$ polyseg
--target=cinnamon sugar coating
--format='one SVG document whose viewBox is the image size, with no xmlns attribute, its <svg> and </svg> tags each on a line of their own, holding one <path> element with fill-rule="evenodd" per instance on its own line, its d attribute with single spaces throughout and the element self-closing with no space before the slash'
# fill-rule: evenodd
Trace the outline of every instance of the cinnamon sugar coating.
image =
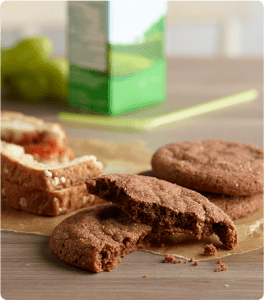
<svg viewBox="0 0 264 300">
<path fill-rule="evenodd" d="M 210 202 L 209 200 L 198 193 L 160 179 L 146 176 L 127 174 L 108 174 L 89 179 L 86 182 L 88 192 L 115 204 L 128 214 L 136 221 L 150 225 L 155 233 L 167 232 L 168 233 L 174 233 L 179 232 L 186 233 L 199 239 L 216 233 L 224 245 L 228 248 L 232 249 L 237 245 L 238 239 L 238 234 L 235 226 L 229 217 L 219 208 Z"/>
<path fill-rule="evenodd" d="M 141 224 L 134 221 L 116 206 L 109 204 L 103 204 L 89 210 L 82 211 L 72 216 L 67 218 L 56 227 L 53 231 L 50 240 L 49 245 L 52 251 L 62 260 L 68 264 L 99 273 L 105 271 L 110 271 L 114 268 L 116 268 L 118 263 L 121 262 L 121 258 L 131 252 L 148 246 L 151 231 L 151 227 L 145 224 Z"/>
<path fill-rule="evenodd" d="M 231 195 L 249 195 L 262 193 L 263 189 L 263 149 L 254 145 L 217 140 L 207 140 L 205 141 L 199 141 L 172 143 L 157 150 L 154 154 L 151 162 L 153 171 L 156 177 L 197 191 L 201 191 Z"/>
<path fill-rule="evenodd" d="M 204 196 L 210 201 L 221 209 L 233 220 L 235 220 L 239 218 L 245 217 L 257 210 L 261 208 L 263 205 L 263 195 L 262 193 L 258 194 L 255 194 L 247 196 L 233 196 L 220 194 L 210 193 L 202 193 L 203 197 Z"/>
</svg>

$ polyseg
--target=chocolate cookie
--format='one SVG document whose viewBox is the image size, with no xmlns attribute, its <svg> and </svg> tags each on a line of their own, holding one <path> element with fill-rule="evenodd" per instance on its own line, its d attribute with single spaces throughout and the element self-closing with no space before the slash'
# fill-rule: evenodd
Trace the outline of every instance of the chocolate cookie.
<svg viewBox="0 0 264 300">
<path fill-rule="evenodd" d="M 257 194 L 246 196 L 233 196 L 221 194 L 210 193 L 204 192 L 200 192 L 204 196 L 214 204 L 224 211 L 232 220 L 235 220 L 242 217 L 245 217 L 259 209 L 263 206 L 263 194 Z M 154 173 L 151 171 L 146 171 L 139 173 L 139 175 L 150 176 L 155 177 Z"/>
<path fill-rule="evenodd" d="M 249 196 L 232 196 L 220 194 L 206 193 L 202 193 L 204 196 L 214 204 L 224 211 L 232 220 L 235 220 L 242 217 L 245 217 L 257 210 L 263 206 L 263 194 L 257 194 Z"/>
<path fill-rule="evenodd" d="M 69 264 L 75 266 L 95 272 L 109 271 L 117 267 L 117 263 L 121 262 L 121 258 L 133 251 L 144 248 L 148 246 L 151 233 L 151 227 L 145 224 L 136 223 L 132 218 L 128 216 L 116 206 L 109 204 L 104 204 L 89 210 L 82 211 L 66 219 L 57 226 L 52 233 L 49 244 L 51 249 L 60 259 Z"/>
<path fill-rule="evenodd" d="M 202 191 L 230 195 L 248 195 L 262 193 L 263 189 L 263 149 L 254 145 L 217 140 L 207 140 L 206 141 L 180 142 L 167 145 L 157 150 L 154 154 L 151 162 L 153 171 L 156 177 L 198 191 Z"/>
<path fill-rule="evenodd" d="M 151 225 L 155 233 L 165 232 L 172 233 L 181 232 L 186 233 L 199 239 L 206 236 L 216 233 L 224 245 L 228 248 L 233 249 L 237 244 L 237 231 L 235 226 L 231 220 L 223 211 L 213 204 L 205 197 L 198 193 L 168 182 L 152 177 L 138 175 L 124 174 L 112 174 L 108 175 L 102 175 L 95 178 L 88 179 L 86 182 L 87 188 L 89 193 L 96 195 L 107 201 L 111 201 L 132 217 L 136 221 Z"/>
</svg>

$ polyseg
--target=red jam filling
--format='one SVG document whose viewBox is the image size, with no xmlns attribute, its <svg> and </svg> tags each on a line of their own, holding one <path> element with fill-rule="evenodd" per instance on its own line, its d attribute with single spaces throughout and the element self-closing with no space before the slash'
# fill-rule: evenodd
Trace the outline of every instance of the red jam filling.
<svg viewBox="0 0 264 300">
<path fill-rule="evenodd" d="M 67 147 L 63 147 L 59 146 L 58 142 L 54 141 L 52 141 L 50 142 L 43 143 L 37 144 L 32 144 L 26 145 L 24 146 L 25 152 L 25 153 L 30 154 L 32 155 L 37 154 L 41 157 L 45 159 L 55 158 L 56 157 L 63 156 L 71 151 L 71 149 Z M 72 160 L 73 158 L 72 152 L 68 159 Z"/>
</svg>

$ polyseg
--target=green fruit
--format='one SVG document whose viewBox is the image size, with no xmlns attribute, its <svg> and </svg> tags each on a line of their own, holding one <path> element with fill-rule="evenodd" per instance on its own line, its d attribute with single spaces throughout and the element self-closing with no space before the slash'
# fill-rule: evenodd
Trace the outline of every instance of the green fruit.
<svg viewBox="0 0 264 300">
<path fill-rule="evenodd" d="M 49 38 L 42 36 L 34 36 L 22 40 L 15 45 L 11 48 L 5 49 L 1 49 L 1 85 L 4 86 L 5 84 L 5 80 L 8 76 L 11 81 L 13 77 L 16 77 L 25 72 L 28 68 L 28 64 L 37 64 L 41 61 L 46 60 L 50 55 L 52 51 L 52 42 Z M 26 85 L 23 82 L 22 86 Z"/>
<path fill-rule="evenodd" d="M 25 99 L 30 101 L 31 102 L 38 102 L 44 98 L 49 94 L 49 82 L 45 75 L 41 74 L 41 72 L 32 72 L 30 73 L 26 73 L 16 76 L 12 78 L 13 84 L 15 87 L 18 93 Z"/>
<path fill-rule="evenodd" d="M 17 60 L 18 58 L 21 62 L 25 62 L 32 59 L 43 60 L 48 59 L 52 51 L 52 41 L 48 38 L 44 36 L 34 36 L 29 38 L 23 39 L 19 42 L 11 49 L 10 49 L 13 53 L 14 55 L 18 55 Z"/>
<path fill-rule="evenodd" d="M 58 69 L 61 73 L 63 77 L 68 78 L 69 72 L 69 61 L 67 59 L 60 57 L 55 57 L 47 61 L 49 63 L 55 67 L 59 68 Z"/>
<path fill-rule="evenodd" d="M 2 69 L 4 75 L 9 74 L 9 75 L 16 74 L 19 72 L 23 72 L 23 69 L 30 63 L 34 63 L 46 60 L 50 55 L 52 51 L 52 42 L 49 38 L 42 36 L 36 36 L 24 39 L 19 42 L 13 47 L 8 49 L 2 50 L 1 48 L 1 55 Z"/>
<path fill-rule="evenodd" d="M 52 58 L 54 59 L 47 60 L 42 66 L 41 71 L 45 75 L 49 82 L 49 88 L 51 95 L 52 95 L 60 99 L 64 100 L 67 98 L 68 92 L 68 82 L 69 66 L 69 61 L 63 58 Z"/>
<path fill-rule="evenodd" d="M 130 74 L 146 69 L 152 65 L 153 64 L 153 60 L 140 55 L 133 54 L 129 54 L 118 52 L 112 52 L 110 58 L 110 64 L 111 75 L 116 76 L 120 76 Z"/>
</svg>

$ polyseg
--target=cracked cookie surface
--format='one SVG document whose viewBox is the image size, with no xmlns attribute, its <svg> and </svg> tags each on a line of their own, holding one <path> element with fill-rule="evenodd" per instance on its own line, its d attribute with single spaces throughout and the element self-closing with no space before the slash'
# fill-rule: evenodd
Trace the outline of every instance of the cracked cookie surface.
<svg viewBox="0 0 264 300">
<path fill-rule="evenodd" d="M 151 227 L 145 224 L 136 223 L 135 221 L 116 206 L 111 204 L 103 204 L 92 209 L 82 211 L 74 215 L 69 217 L 60 223 L 53 231 L 50 240 L 49 245 L 52 251 L 63 261 L 71 265 L 99 273 L 103 271 L 110 271 L 115 268 L 124 256 L 133 251 L 147 247 L 150 239 Z"/>
<path fill-rule="evenodd" d="M 241 143 L 216 140 L 208 140 L 204 141 L 199 141 L 172 143 L 157 150 L 153 155 L 151 163 L 153 172 L 157 178 L 163 179 L 197 191 L 201 191 L 215 193 L 230 195 L 249 195 L 262 193 L 263 189 L 263 149 L 254 145 Z"/>
<path fill-rule="evenodd" d="M 108 175 L 102 175 L 95 178 L 88 179 L 86 182 L 88 192 L 97 196 L 103 199 L 114 203 L 129 215 L 136 221 L 150 225 L 155 234 L 162 232 L 172 233 L 181 232 L 186 233 L 199 239 L 213 234 L 217 234 L 222 242 L 227 248 L 232 249 L 237 245 L 238 239 L 238 234 L 235 226 L 229 217 L 219 208 L 213 204 L 206 198 L 198 193 L 169 182 L 152 177 L 128 174 L 110 174 Z"/>
</svg>

